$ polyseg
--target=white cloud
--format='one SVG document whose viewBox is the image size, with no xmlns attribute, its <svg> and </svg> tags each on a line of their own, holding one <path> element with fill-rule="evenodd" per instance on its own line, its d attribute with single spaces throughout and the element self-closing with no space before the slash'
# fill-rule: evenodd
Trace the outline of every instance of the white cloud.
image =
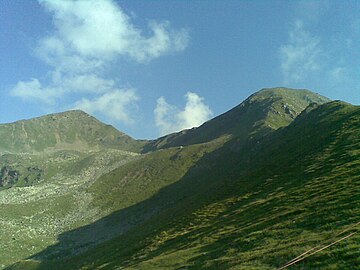
<svg viewBox="0 0 360 270">
<path fill-rule="evenodd" d="M 57 62 L 59 57 L 62 59 L 67 57 L 77 55 L 81 60 L 94 61 L 90 66 L 96 67 L 113 58 L 119 56 L 127 56 L 139 62 L 147 61 L 173 51 L 180 51 L 185 49 L 188 43 L 188 34 L 185 29 L 175 30 L 171 28 L 169 22 L 162 22 L 150 21 L 148 25 L 151 33 L 150 35 L 144 35 L 141 30 L 137 28 L 132 24 L 131 19 L 120 7 L 110 0 L 104 1 L 90 0 L 68 1 L 40 0 L 40 3 L 49 11 L 53 13 L 56 30 L 54 34 L 41 40 L 37 49 L 38 53 L 46 60 L 50 63 Z M 69 58 L 69 62 L 76 62 L 76 59 Z"/>
<path fill-rule="evenodd" d="M 313 36 L 304 29 L 303 21 L 297 20 L 293 26 L 289 33 L 289 39 L 288 43 L 280 47 L 281 69 L 285 85 L 286 84 L 300 82 L 305 80 L 310 75 L 321 68 L 321 60 L 323 53 L 323 51 L 320 45 L 320 39 Z"/>
<path fill-rule="evenodd" d="M 109 79 L 105 79 L 95 74 L 68 75 L 64 76 L 61 72 L 54 72 L 52 75 L 52 84 L 61 86 L 62 90 L 61 91 L 65 93 L 68 92 L 78 92 L 97 93 L 101 93 L 113 90 L 116 84 L 115 81 Z"/>
<path fill-rule="evenodd" d="M 121 65 L 123 57 L 141 63 L 146 62 L 169 53 L 181 51 L 187 47 L 189 39 L 188 32 L 184 29 L 174 30 L 167 21 L 163 22 L 150 21 L 146 33 L 134 25 L 132 19 L 113 0 L 79 0 L 75 1 L 59 0 L 38 0 L 42 7 L 52 14 L 54 29 L 49 35 L 40 39 L 34 53 L 51 68 L 45 82 L 35 78 L 28 81 L 20 81 L 11 91 L 12 95 L 28 100 L 44 103 L 49 105 L 58 103 L 59 98 L 70 96 L 75 93 L 80 93 L 85 97 L 77 103 L 90 111 L 90 104 L 95 106 L 92 111 L 105 112 L 105 107 L 111 109 L 104 113 L 111 118 L 120 121 L 129 122 L 130 116 L 126 116 L 124 108 L 131 102 L 136 102 L 138 99 L 128 91 L 118 90 L 116 80 L 103 76 L 109 70 L 115 62 Z M 110 96 L 114 98 L 119 104 L 120 109 L 116 110 L 115 101 L 109 101 Z M 120 97 L 120 91 L 124 96 Z"/>
<path fill-rule="evenodd" d="M 66 75 L 60 72 L 52 72 L 51 77 L 51 83 L 45 86 L 41 84 L 39 80 L 35 78 L 28 81 L 22 81 L 18 82 L 11 92 L 12 95 L 27 100 L 44 103 L 48 105 L 54 105 L 57 100 L 65 95 L 70 94 L 75 92 L 79 93 L 98 94 L 114 90 L 115 82 L 111 80 L 104 79 L 94 74 L 70 75 L 72 74 Z"/>
<path fill-rule="evenodd" d="M 14 88 L 13 87 L 11 95 L 19 97 L 23 99 L 35 101 L 39 101 L 48 105 L 50 105 L 54 104 L 56 98 L 58 98 L 62 95 L 58 89 L 49 87 L 43 87 L 39 81 L 38 79 L 34 78 L 29 81 L 22 81 L 18 82 Z"/>
<path fill-rule="evenodd" d="M 164 135 L 179 130 L 176 126 L 177 122 L 176 117 L 177 108 L 167 103 L 164 97 L 160 97 L 157 101 L 157 105 L 154 111 L 155 119 L 155 123 L 158 128 L 159 128 L 161 136 L 162 135 Z"/>
<path fill-rule="evenodd" d="M 203 102 L 203 98 L 197 95 L 196 93 L 188 92 L 185 96 L 187 101 L 185 106 L 183 110 L 180 110 L 174 106 L 167 103 L 164 97 L 160 97 L 157 101 L 157 105 L 154 111 L 155 119 L 155 123 L 159 130 L 161 135 L 163 135 L 182 130 L 187 129 L 198 126 L 205 122 L 212 116 L 212 112 L 208 106 Z"/>
<path fill-rule="evenodd" d="M 107 116 L 112 119 L 117 121 L 121 121 L 125 123 L 129 123 L 133 122 L 133 118 L 131 115 L 132 111 L 134 102 L 139 99 L 134 89 L 118 89 L 111 92 L 106 93 L 103 95 L 90 100 L 91 99 L 84 98 L 76 102 L 73 109 L 80 109 L 85 111 L 91 114 L 99 112 L 100 113 Z"/>
</svg>

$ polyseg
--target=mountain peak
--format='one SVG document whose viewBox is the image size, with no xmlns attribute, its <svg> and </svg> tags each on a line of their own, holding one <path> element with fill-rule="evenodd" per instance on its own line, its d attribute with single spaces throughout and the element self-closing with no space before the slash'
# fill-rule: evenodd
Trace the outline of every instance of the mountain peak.
<svg viewBox="0 0 360 270">
<path fill-rule="evenodd" d="M 297 99 L 298 101 L 309 103 L 309 104 L 313 102 L 318 103 L 325 103 L 331 101 L 330 99 L 319 94 L 306 89 L 297 89 L 282 87 L 276 87 L 274 88 L 264 88 L 258 91 L 251 95 L 248 99 L 251 100 L 258 98 L 266 99 L 267 98 L 281 98 L 285 100 L 287 99 L 291 99 L 293 100 Z"/>
<path fill-rule="evenodd" d="M 47 150 L 60 150 L 67 149 L 83 151 L 92 150 L 98 150 L 104 148 L 110 148 L 133 151 L 139 151 L 143 142 L 137 141 L 125 134 L 115 129 L 113 126 L 102 123 L 94 117 L 80 110 L 72 110 L 63 112 L 50 114 L 27 120 L 23 120 L 12 123 L 0 125 L 0 136 L 2 140 L 0 143 L 0 152 L 11 152 L 15 153 L 22 152 L 37 152 Z"/>
<path fill-rule="evenodd" d="M 257 136 L 262 136 L 269 132 L 288 125 L 311 103 L 323 104 L 331 100 L 311 91 L 303 89 L 294 89 L 282 87 L 275 88 L 265 88 L 253 94 L 237 106 L 227 112 L 208 121 L 199 127 L 162 137 L 157 140 L 153 141 L 145 147 L 145 151 L 175 146 L 202 143 L 223 137 L 229 139 L 233 137 L 239 137 L 240 140 L 245 140 L 250 137 Z"/>
<path fill-rule="evenodd" d="M 62 112 L 51 114 L 54 115 L 77 115 L 92 116 L 90 115 L 84 111 L 79 109 L 72 109 L 74 110 L 70 110 Z"/>
<path fill-rule="evenodd" d="M 75 110 L 70 110 L 62 112 L 53 113 L 30 119 L 29 120 L 35 120 L 39 119 L 50 118 L 54 120 L 56 119 L 71 118 L 79 118 L 77 117 L 84 118 L 90 118 L 97 119 L 95 118 L 89 114 L 83 111 L 78 109 L 73 109 Z M 29 121 L 28 120 L 24 120 L 27 121 Z"/>
</svg>

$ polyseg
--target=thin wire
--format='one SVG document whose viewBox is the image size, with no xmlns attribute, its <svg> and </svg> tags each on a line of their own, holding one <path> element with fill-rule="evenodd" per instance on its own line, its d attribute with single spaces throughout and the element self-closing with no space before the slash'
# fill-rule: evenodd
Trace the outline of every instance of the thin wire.
<svg viewBox="0 0 360 270">
<path fill-rule="evenodd" d="M 292 265 L 321 251 L 331 246 L 352 236 L 358 232 L 354 232 L 338 240 L 327 245 L 320 249 L 316 249 L 322 245 L 317 245 L 316 247 L 312 248 L 298 256 L 294 258 L 288 262 L 283 266 L 277 269 L 277 270 L 281 270 L 286 268 Z M 357 222 L 341 232 L 336 235 L 335 236 L 335 237 L 340 235 L 346 232 L 359 225 L 360 225 L 360 222 Z M 309 254 L 307 253 L 311 252 L 312 250 L 313 252 Z M 308 254 L 307 256 L 303 256 L 307 254 Z"/>
<path fill-rule="evenodd" d="M 300 261 L 304 260 L 304 259 L 309 257 L 331 246 L 352 236 L 358 232 L 354 232 L 350 234 L 328 245 L 305 256 L 294 261 L 294 259 L 292 262 L 285 265 L 280 268 L 276 269 L 278 270 L 281 270 L 286 268 Z"/>
<path fill-rule="evenodd" d="M 290 264 L 292 262 L 297 260 L 305 255 L 321 246 L 322 245 L 319 245 L 315 247 L 310 249 L 305 252 L 294 258 L 288 262 L 287 263 L 286 265 Z M 282 269 L 281 267 L 279 270 Z"/>
<path fill-rule="evenodd" d="M 312 251 L 320 247 L 322 245 L 320 244 L 312 248 L 301 254 L 289 261 L 288 261 L 286 265 L 302 257 Z M 350 226 L 350 227 L 335 235 L 334 237 L 338 236 L 352 229 L 352 228 L 358 226 L 356 225 L 360 225 L 360 222 L 359 222 L 357 223 L 356 223 Z"/>
</svg>

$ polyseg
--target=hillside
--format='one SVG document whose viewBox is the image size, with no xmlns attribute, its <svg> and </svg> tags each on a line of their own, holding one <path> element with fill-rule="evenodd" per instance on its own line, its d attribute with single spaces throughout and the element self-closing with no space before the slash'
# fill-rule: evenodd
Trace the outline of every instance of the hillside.
<svg viewBox="0 0 360 270">
<path fill-rule="evenodd" d="M 81 151 L 96 150 L 107 148 L 111 148 L 137 152 L 139 151 L 143 143 L 135 140 L 111 126 L 103 124 L 95 118 L 79 110 L 75 110 L 62 113 L 52 114 L 28 120 L 23 120 L 7 124 L 0 124 L 0 153 L 32 153 L 55 150 L 77 150 Z"/>
<path fill-rule="evenodd" d="M 140 158 L 139 152 L 144 142 L 135 140 L 109 125 L 102 123 L 93 117 L 81 111 L 70 111 L 62 113 L 48 115 L 28 120 L 24 120 L 13 123 L 0 125 L 0 222 L 2 229 L 0 237 L 0 249 L 8 251 L 0 253 L 0 268 L 38 252 L 56 242 L 57 236 L 61 233 L 73 228 L 90 223 L 104 216 L 100 210 L 90 206 L 92 200 L 91 195 L 86 193 L 86 189 L 102 175 L 131 161 Z"/>
<path fill-rule="evenodd" d="M 350 234 L 356 231 L 360 209 L 359 204 L 360 108 L 339 101 L 323 104 L 327 99 L 305 90 L 277 89 L 263 90 L 253 95 L 240 105 L 221 116 L 224 121 L 228 118 L 227 130 L 212 129 L 208 123 L 221 124 L 220 120 L 213 119 L 193 131 L 203 129 L 206 139 L 203 143 L 190 142 L 162 149 L 145 154 L 139 154 L 111 148 L 88 152 L 67 150 L 1 155 L 10 163 L 23 167 L 22 176 L 29 168 L 41 168 L 40 180 L 33 179 L 26 184 L 0 191 L 0 204 L 3 210 L 0 216 L 4 233 L 0 237 L 0 249 L 10 251 L 0 255 L 3 267 L 19 261 L 7 269 L 234 269 L 275 269 L 310 248 L 336 240 L 346 228 Z M 315 269 L 321 265 L 336 269 L 352 269 L 359 265 L 359 236 L 355 235 L 340 244 L 325 250 L 297 265 L 293 269 Z M 177 134 L 186 137 L 187 132 Z M 38 171 L 32 169 L 34 177 Z"/>
<path fill-rule="evenodd" d="M 270 131 L 286 126 L 310 104 L 315 103 L 322 104 L 330 101 L 329 99 L 320 95 L 307 90 L 292 89 L 286 88 L 265 88 L 255 93 L 240 104 L 229 111 L 210 120 L 199 127 L 164 136 L 145 145 L 144 152 L 176 146 L 187 145 L 207 142 L 218 138 L 222 138 L 226 141 L 236 136 L 240 140 L 245 140 L 252 136 L 261 137 Z"/>
<path fill-rule="evenodd" d="M 247 151 L 246 157 L 238 152 L 255 147 L 251 143 L 236 152 L 229 153 L 223 149 L 210 153 L 210 157 L 202 157 L 208 164 L 214 156 L 222 161 L 216 165 L 188 171 L 181 181 L 197 183 L 191 188 L 201 185 L 203 192 L 195 193 L 172 185 L 153 198 L 164 196 L 168 198 L 183 196 L 183 200 L 166 211 L 129 231 L 125 234 L 72 259 L 52 262 L 48 259 L 41 263 L 34 261 L 19 264 L 10 269 L 33 269 L 54 269 L 58 266 L 75 269 L 277 269 L 302 253 L 313 248 L 317 250 L 344 237 L 348 237 L 341 242 L 317 253 L 294 265 L 291 269 L 356 269 L 360 266 L 359 227 L 360 202 L 359 198 L 360 184 L 359 172 L 360 164 L 360 107 L 353 106 L 340 102 L 331 102 L 305 111 L 290 125 L 266 137 L 255 151 Z M 222 170 L 225 163 L 231 164 L 231 170 Z M 75 232 L 81 233 L 81 229 Z"/>
<path fill-rule="evenodd" d="M 0 269 L 18 260 L 32 255 L 55 243 L 59 234 L 68 230 L 94 222 L 105 215 L 99 208 L 91 206 L 92 198 L 86 191 L 88 187 L 104 174 L 142 157 L 138 154 L 114 149 L 105 149 L 100 151 L 84 152 L 65 150 L 38 154 L 7 154 L 1 156 L 1 165 L 16 172 L 19 177 L 15 182 L 0 189 L 0 222 L 2 230 L 0 237 L 0 249 L 8 251 L 0 253 Z"/>
<path fill-rule="evenodd" d="M 74 152 L 80 152 L 75 154 L 83 156 L 98 151 L 105 151 L 113 149 L 138 153 L 146 142 L 136 140 L 108 125 L 104 124 L 93 117 L 80 110 L 74 110 L 61 113 L 47 115 L 29 120 L 23 120 L 8 124 L 0 124 L 0 190 L 6 188 L 13 186 L 33 186 L 49 177 L 48 172 L 57 171 L 53 164 L 47 162 L 52 159 L 60 159 L 65 156 L 64 161 L 73 159 Z M 48 160 L 42 160 L 45 156 Z"/>
</svg>

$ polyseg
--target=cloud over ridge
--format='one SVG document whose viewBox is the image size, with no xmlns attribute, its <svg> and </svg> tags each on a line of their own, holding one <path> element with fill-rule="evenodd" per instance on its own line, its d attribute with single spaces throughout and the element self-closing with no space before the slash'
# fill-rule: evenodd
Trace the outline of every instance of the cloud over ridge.
<svg viewBox="0 0 360 270">
<path fill-rule="evenodd" d="M 83 98 L 75 103 L 74 108 L 80 109 L 92 114 L 97 112 L 101 112 L 110 118 L 114 119 L 116 121 L 120 121 L 125 123 L 129 123 L 133 122 L 130 111 L 131 111 L 131 107 L 139 98 L 136 93 L 135 89 L 120 89 L 110 92 L 104 94 L 104 95 L 91 99 Z"/>
<path fill-rule="evenodd" d="M 159 130 L 161 135 L 164 135 L 186 129 L 199 126 L 206 121 L 212 116 L 212 112 L 209 107 L 209 106 L 204 103 L 204 99 L 197 94 L 192 92 L 188 92 L 185 96 L 186 102 L 184 109 L 180 110 L 176 107 L 167 103 L 164 97 L 160 97 L 157 101 L 157 105 L 154 111 L 155 119 L 155 123 Z"/>
</svg>

